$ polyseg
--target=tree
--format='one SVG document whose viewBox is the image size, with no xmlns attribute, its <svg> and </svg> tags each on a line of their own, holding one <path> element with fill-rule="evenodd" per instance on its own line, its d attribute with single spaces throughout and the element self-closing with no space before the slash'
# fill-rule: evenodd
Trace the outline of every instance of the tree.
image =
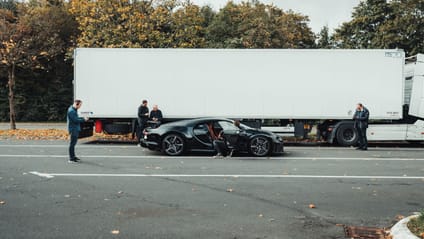
<svg viewBox="0 0 424 239">
<path fill-rule="evenodd" d="M 0 0 L 0 9 L 5 9 L 10 11 L 14 13 L 16 13 L 17 9 L 17 2 L 14 0 Z"/>
<path fill-rule="evenodd" d="M 278 24 L 280 33 L 283 39 L 283 48 L 311 48 L 315 47 L 315 36 L 311 29 L 308 25 L 309 21 L 309 17 L 303 15 L 292 11 L 288 11 L 288 12 L 281 15 L 278 20 Z"/>
<path fill-rule="evenodd" d="M 17 66 L 22 65 L 23 67 L 28 60 L 25 55 L 25 50 L 28 49 L 28 42 L 24 39 L 30 35 L 29 29 L 25 26 L 19 23 L 14 13 L 8 10 L 2 9 L 0 11 L 0 53 L 1 67 L 6 68 L 8 79 L 7 85 L 8 85 L 9 112 L 10 126 L 11 129 L 16 129 L 16 123 L 15 100 L 14 90 L 16 81 L 16 75 L 15 75 Z"/>
<path fill-rule="evenodd" d="M 190 3 L 182 5 L 183 7 L 175 11 L 172 15 L 172 47 L 187 48 L 201 48 L 205 47 L 205 30 L 204 25 L 205 19 L 202 14 L 202 10 L 199 6 Z"/>
<path fill-rule="evenodd" d="M 424 52 L 424 0 L 396 0 L 389 3 L 394 12 L 392 17 L 389 17 L 385 23 L 380 28 L 378 34 L 376 34 L 374 41 L 376 46 L 380 48 L 395 48 L 404 49 L 407 55 L 414 55 Z"/>
<path fill-rule="evenodd" d="M 408 55 L 413 55 L 424 51 L 424 0 L 394 0 L 390 1 L 382 0 L 367 0 L 361 2 L 355 9 L 352 15 L 352 20 L 345 23 L 335 31 L 334 38 L 338 47 L 347 48 L 397 48 L 404 49 Z"/>
<path fill-rule="evenodd" d="M 314 44 L 314 35 L 308 25 L 309 20 L 306 16 L 290 11 L 286 12 L 272 5 L 266 5 L 256 1 L 243 2 L 238 5 L 230 1 L 226 6 L 217 13 L 207 29 L 206 37 L 210 47 L 222 48 L 311 48 Z"/>
<path fill-rule="evenodd" d="M 352 14 L 352 20 L 343 24 L 339 29 L 336 29 L 335 36 L 339 46 L 343 48 L 374 48 L 375 38 L 376 33 L 378 32 L 380 27 L 387 19 L 393 15 L 393 9 L 389 5 L 386 0 L 368 0 L 364 1 L 361 1 Z"/>
<path fill-rule="evenodd" d="M 8 78 L 9 116 L 11 129 L 16 129 L 15 90 L 16 80 L 23 77 L 17 77 L 17 73 L 22 73 L 29 72 L 38 73 L 49 70 L 48 67 L 51 61 L 61 54 L 65 52 L 65 45 L 61 37 L 68 37 L 68 35 L 61 30 L 64 24 L 70 23 L 65 21 L 66 17 L 60 13 L 64 13 L 58 5 L 52 5 L 62 1 L 31 1 L 28 3 L 22 3 L 18 5 L 18 11 L 16 15 L 9 11 L 2 10 L 0 20 L 0 63 L 0 67 L 6 68 L 8 73 Z"/>
<path fill-rule="evenodd" d="M 321 30 L 318 35 L 317 44 L 317 48 L 325 49 L 329 49 L 332 48 L 332 41 L 329 33 L 329 29 L 328 26 L 324 26 Z"/>
</svg>

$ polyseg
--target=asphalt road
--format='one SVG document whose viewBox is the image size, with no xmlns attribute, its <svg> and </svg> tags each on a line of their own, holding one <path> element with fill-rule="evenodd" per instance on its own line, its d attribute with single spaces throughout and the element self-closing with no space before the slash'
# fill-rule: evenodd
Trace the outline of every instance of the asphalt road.
<svg viewBox="0 0 424 239">
<path fill-rule="evenodd" d="M 83 160 L 81 164 L 67 164 L 66 142 L 0 142 L 0 238 L 226 238 L 230 239 L 239 238 L 344 238 L 343 229 L 335 224 L 380 227 L 390 227 L 397 215 L 406 215 L 424 209 L 424 148 L 372 148 L 365 153 L 349 148 L 315 147 L 287 147 L 285 155 L 269 158 L 252 158 L 247 156 L 221 159 L 215 159 L 210 156 L 199 156 L 167 157 L 130 145 L 97 145 L 79 144 L 76 151 Z M 308 204 L 314 204 L 316 208 L 310 209 Z"/>
</svg>

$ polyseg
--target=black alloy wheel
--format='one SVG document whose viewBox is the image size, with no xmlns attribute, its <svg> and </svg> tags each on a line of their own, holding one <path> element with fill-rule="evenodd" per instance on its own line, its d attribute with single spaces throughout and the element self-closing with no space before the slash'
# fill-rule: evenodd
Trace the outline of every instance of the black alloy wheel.
<svg viewBox="0 0 424 239">
<path fill-rule="evenodd" d="M 176 156 L 181 155 L 184 151 L 184 149 L 185 145 L 184 140 L 180 135 L 174 134 L 168 134 L 170 135 L 166 135 L 162 141 L 162 149 L 167 155 L 172 156 Z"/>
<path fill-rule="evenodd" d="M 251 154 L 258 157 L 262 157 L 267 155 L 270 153 L 271 149 L 271 144 L 268 138 L 261 136 L 257 136 L 252 139 L 249 144 L 249 150 Z"/>
</svg>

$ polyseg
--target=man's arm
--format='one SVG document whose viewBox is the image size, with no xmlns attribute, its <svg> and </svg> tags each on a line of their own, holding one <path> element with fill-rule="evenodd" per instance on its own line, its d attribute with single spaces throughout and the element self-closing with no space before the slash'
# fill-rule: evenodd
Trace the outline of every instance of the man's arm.
<svg viewBox="0 0 424 239">
<path fill-rule="evenodd" d="M 138 117 L 141 118 L 143 117 L 143 107 L 139 107 L 138 110 Z"/>
<path fill-rule="evenodd" d="M 159 110 L 158 109 L 158 113 L 157 117 L 158 121 L 162 121 L 163 117 L 162 112 Z"/>
<path fill-rule="evenodd" d="M 78 117 L 77 112 L 73 110 L 68 113 L 69 119 L 72 123 L 81 123 L 85 121 L 85 119 L 81 117 Z"/>
<path fill-rule="evenodd" d="M 358 111 L 355 111 L 354 115 L 353 116 L 353 120 L 359 119 L 358 118 Z"/>
<path fill-rule="evenodd" d="M 358 116 L 358 119 L 362 121 L 365 121 L 369 119 L 369 112 L 368 110 L 364 110 L 363 113 Z"/>
<path fill-rule="evenodd" d="M 149 111 L 147 107 L 142 107 L 142 116 L 140 117 L 145 118 L 149 118 Z"/>
</svg>

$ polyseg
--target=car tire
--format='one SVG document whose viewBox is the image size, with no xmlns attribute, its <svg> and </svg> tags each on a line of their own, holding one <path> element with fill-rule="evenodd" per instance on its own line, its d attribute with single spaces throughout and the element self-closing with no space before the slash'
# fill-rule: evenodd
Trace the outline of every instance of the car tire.
<svg viewBox="0 0 424 239">
<path fill-rule="evenodd" d="M 354 128 L 353 124 L 342 124 L 337 130 L 336 136 L 338 144 L 344 146 L 353 146 L 357 144 L 358 140 L 358 133 L 356 129 Z"/>
<path fill-rule="evenodd" d="M 165 136 L 164 137 L 162 141 L 162 151 L 166 154 L 170 156 L 177 156 L 182 155 L 185 149 L 185 142 L 183 138 L 183 137 L 178 134 L 169 134 Z"/>
<path fill-rule="evenodd" d="M 253 138 L 252 138 L 249 143 L 249 152 L 254 156 L 258 157 L 262 157 L 270 154 L 271 150 L 271 144 L 270 140 L 266 137 L 262 136 L 257 136 Z"/>
</svg>

